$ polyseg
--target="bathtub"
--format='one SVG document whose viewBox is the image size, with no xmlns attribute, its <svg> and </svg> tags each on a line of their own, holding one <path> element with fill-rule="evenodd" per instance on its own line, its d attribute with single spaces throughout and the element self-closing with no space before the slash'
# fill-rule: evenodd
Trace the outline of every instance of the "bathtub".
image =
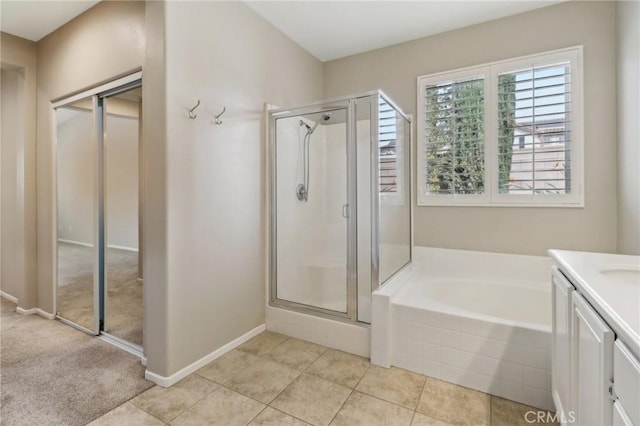
<svg viewBox="0 0 640 426">
<path fill-rule="evenodd" d="M 419 247 L 415 247 L 413 263 L 398 273 L 372 294 L 371 362 L 384 367 L 395 366 L 543 409 L 552 410 L 550 353 L 551 333 L 551 289 L 550 274 L 551 260 L 546 257 L 526 256 Z"/>
</svg>

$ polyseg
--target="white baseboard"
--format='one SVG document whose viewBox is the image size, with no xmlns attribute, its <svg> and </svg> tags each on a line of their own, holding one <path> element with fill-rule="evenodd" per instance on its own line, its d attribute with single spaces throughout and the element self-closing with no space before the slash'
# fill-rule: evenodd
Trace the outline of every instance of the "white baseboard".
<svg viewBox="0 0 640 426">
<path fill-rule="evenodd" d="M 46 319 L 52 320 L 55 319 L 55 314 L 48 313 L 45 311 L 39 308 L 24 309 L 20 307 L 16 307 L 16 312 L 23 315 L 31 315 L 36 314 Z"/>
<path fill-rule="evenodd" d="M 55 314 L 50 314 L 38 308 L 25 309 L 19 306 L 16 307 L 16 312 L 22 315 L 31 315 L 36 314 L 41 316 L 47 319 L 55 319 Z M 18 299 L 15 297 L 5 292 L 0 291 L 0 296 L 18 305 Z"/>
<path fill-rule="evenodd" d="M 16 304 L 18 303 L 18 299 L 15 297 L 5 292 L 1 291 L 0 292 L 0 297 L 2 297 Z"/>
<path fill-rule="evenodd" d="M 145 372 L 145 379 L 153 382 L 162 387 L 169 387 L 201 368 L 255 336 L 266 330 L 266 325 L 262 324 L 246 333 L 238 338 L 226 344 L 218 349 L 198 360 L 187 366 L 170 376 L 166 377 L 152 372 L 147 369 Z"/>
</svg>

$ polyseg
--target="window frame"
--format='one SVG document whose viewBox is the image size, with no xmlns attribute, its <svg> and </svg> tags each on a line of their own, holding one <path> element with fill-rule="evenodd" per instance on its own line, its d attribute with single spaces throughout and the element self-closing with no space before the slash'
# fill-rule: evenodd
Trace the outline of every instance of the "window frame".
<svg viewBox="0 0 640 426">
<path fill-rule="evenodd" d="M 571 47 L 487 63 L 481 65 L 425 75 L 417 77 L 417 115 L 421 118 L 417 122 L 417 135 L 416 142 L 417 156 L 416 185 L 418 206 L 476 206 L 499 207 L 549 207 L 584 208 L 584 182 L 583 83 L 583 46 Z M 570 149 L 572 154 L 570 163 L 572 188 L 570 194 L 505 194 L 499 192 L 498 167 L 498 75 L 534 67 L 557 64 L 567 61 L 570 65 L 571 87 L 571 132 Z M 424 91 L 426 86 L 444 82 L 448 80 L 456 81 L 476 76 L 483 77 L 485 90 L 484 131 L 485 193 L 481 194 L 426 194 L 426 152 L 424 148 L 425 136 L 425 118 Z"/>
</svg>

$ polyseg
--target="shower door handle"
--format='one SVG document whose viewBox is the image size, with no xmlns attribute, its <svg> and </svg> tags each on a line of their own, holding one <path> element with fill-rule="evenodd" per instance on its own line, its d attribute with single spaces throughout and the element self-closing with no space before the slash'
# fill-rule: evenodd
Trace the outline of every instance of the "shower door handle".
<svg viewBox="0 0 640 426">
<path fill-rule="evenodd" d="M 348 219 L 350 216 L 350 211 L 349 204 L 344 204 L 342 207 L 342 216 L 343 218 Z"/>
</svg>

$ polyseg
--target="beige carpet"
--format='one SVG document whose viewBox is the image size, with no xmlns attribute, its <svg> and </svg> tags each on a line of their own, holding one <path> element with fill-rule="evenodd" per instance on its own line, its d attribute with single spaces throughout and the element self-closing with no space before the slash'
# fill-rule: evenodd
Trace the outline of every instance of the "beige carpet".
<svg viewBox="0 0 640 426">
<path fill-rule="evenodd" d="M 35 315 L 25 316 L 15 313 L 15 304 L 1 298 L 0 313 L 0 422 L 3 426 L 22 425 L 84 425 L 151 387 L 152 383 L 143 379 L 144 369 L 138 358 L 96 338 L 76 330 L 57 321 L 47 320 Z"/>
<path fill-rule="evenodd" d="M 104 331 L 142 347 L 143 341 L 142 327 L 143 319 L 142 284 L 137 280 L 138 274 L 138 253 L 116 249 L 109 249 L 107 265 L 108 295 L 107 327 Z M 60 242 L 58 246 L 59 269 L 58 286 L 58 312 L 61 317 L 91 329 L 93 314 L 93 248 Z"/>
</svg>

